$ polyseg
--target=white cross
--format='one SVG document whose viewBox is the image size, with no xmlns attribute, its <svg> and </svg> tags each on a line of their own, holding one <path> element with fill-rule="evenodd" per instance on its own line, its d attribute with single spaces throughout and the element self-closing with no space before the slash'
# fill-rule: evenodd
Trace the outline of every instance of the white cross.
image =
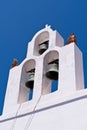
<svg viewBox="0 0 87 130">
<path fill-rule="evenodd" d="M 46 28 L 50 28 L 52 26 L 47 24 L 45 26 Z"/>
</svg>

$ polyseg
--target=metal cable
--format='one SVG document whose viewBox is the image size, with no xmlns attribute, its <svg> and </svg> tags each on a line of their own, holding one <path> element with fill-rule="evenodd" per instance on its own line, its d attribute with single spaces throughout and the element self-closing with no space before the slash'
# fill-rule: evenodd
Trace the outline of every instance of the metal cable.
<svg viewBox="0 0 87 130">
<path fill-rule="evenodd" d="M 11 127 L 10 130 L 13 130 L 16 122 L 17 118 L 16 118 L 20 109 L 21 105 L 22 104 L 20 104 L 17 110 L 15 117 L 15 119 L 14 119 Z"/>
<path fill-rule="evenodd" d="M 34 116 L 34 113 L 31 113 L 33 114 L 29 117 L 24 129 L 24 130 L 28 130 L 29 126 L 30 127 L 32 120 Z M 41 96 L 40 96 L 36 104 L 35 105 L 34 110 L 33 108 L 33 112 L 34 112 L 41 98 Z"/>
<path fill-rule="evenodd" d="M 34 114 L 32 113 L 30 117 L 29 117 L 24 129 L 24 130 L 28 130 L 29 127 L 32 121 Z M 18 113 L 21 107 L 21 104 L 20 104 L 15 115 L 15 119 L 14 119 L 11 127 L 10 130 L 13 130 L 16 122 Z M 36 103 L 34 108 L 32 112 L 34 112 L 41 98 L 41 95 L 38 99 L 37 103 Z"/>
</svg>

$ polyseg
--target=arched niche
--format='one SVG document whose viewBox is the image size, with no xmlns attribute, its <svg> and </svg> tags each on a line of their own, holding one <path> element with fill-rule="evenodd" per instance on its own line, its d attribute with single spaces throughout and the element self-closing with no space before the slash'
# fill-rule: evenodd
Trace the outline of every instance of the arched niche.
<svg viewBox="0 0 87 130">
<path fill-rule="evenodd" d="M 48 49 L 49 46 L 49 32 L 45 31 L 40 33 L 41 33 L 36 37 L 34 42 L 35 42 L 35 45 L 34 45 L 34 55 L 38 56 L 42 54 L 46 51 L 46 49 Z M 41 49 L 42 48 L 42 49 Z M 41 51 L 42 50 L 42 51 Z"/>
<path fill-rule="evenodd" d="M 35 71 L 36 63 L 34 59 L 29 59 L 31 60 L 26 61 L 23 66 L 22 69 L 21 77 L 20 82 L 19 96 L 18 101 L 20 103 L 28 101 L 32 99 L 33 97 L 33 92 L 34 86 L 34 82 L 32 82 L 32 76 L 30 76 L 31 72 L 32 69 L 34 73 L 33 74 L 33 80 L 35 76 Z M 26 82 L 28 82 L 29 80 L 30 84 L 27 85 L 29 86 L 26 86 Z M 32 96 L 31 94 L 32 91 Z M 31 95 L 32 97 L 30 97 Z"/>
<path fill-rule="evenodd" d="M 59 53 L 58 52 L 54 50 L 55 51 L 51 51 L 46 54 L 44 58 L 43 67 L 43 74 L 42 89 L 42 94 L 45 95 L 43 94 L 48 94 L 57 90 L 58 89 L 58 85 L 59 71 Z M 51 69 L 54 69 L 54 71 L 51 71 Z M 49 79 L 49 76 L 51 74 L 53 75 L 51 75 Z M 52 90 L 53 88 L 54 87 L 55 90 Z M 48 76 L 47 78 L 47 74 L 48 72 Z M 55 87 L 54 86 L 55 84 Z M 56 90 L 55 88 L 56 87 Z"/>
</svg>

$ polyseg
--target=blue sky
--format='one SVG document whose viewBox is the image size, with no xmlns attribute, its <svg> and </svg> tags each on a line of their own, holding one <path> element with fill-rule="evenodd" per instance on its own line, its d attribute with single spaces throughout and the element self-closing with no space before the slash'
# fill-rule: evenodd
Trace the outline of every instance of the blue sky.
<svg viewBox="0 0 87 130">
<path fill-rule="evenodd" d="M 4 99 L 8 78 L 9 70 L 11 66 L 13 59 L 13 58 L 17 58 L 20 65 L 21 61 L 22 62 L 26 55 L 28 42 L 30 41 L 36 32 L 43 28 L 44 28 L 45 24 L 49 24 L 53 27 L 52 28 L 57 30 L 63 37 L 66 44 L 67 39 L 70 34 L 74 32 L 77 38 L 77 42 L 78 46 L 81 50 L 83 52 L 84 68 L 85 86 L 87 86 L 87 39 L 86 34 L 87 36 L 87 1 L 85 0 L 42 0 L 44 1 L 39 0 L 35 1 L 36 0 L 14 0 L 16 1 L 8 0 L 0 0 L 0 60 L 1 58 L 0 67 L 0 113 L 1 113 L 3 106 Z"/>
</svg>

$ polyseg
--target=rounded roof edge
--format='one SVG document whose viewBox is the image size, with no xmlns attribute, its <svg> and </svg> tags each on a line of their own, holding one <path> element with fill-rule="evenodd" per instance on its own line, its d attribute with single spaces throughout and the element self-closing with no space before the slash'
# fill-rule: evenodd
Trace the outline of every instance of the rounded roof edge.
<svg viewBox="0 0 87 130">
<path fill-rule="evenodd" d="M 51 26 L 46 24 L 45 27 L 46 28 L 44 28 L 39 31 L 33 36 L 32 40 L 35 40 L 37 36 L 38 37 L 41 33 L 47 32 L 50 33 L 54 31 L 51 27 Z"/>
</svg>

